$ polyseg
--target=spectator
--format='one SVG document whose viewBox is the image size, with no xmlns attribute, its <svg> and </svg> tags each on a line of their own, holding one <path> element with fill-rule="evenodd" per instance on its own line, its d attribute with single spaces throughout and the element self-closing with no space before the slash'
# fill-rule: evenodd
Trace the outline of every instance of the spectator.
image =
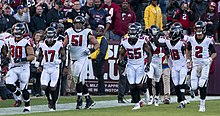
<svg viewBox="0 0 220 116">
<path fill-rule="evenodd" d="M 132 10 L 135 12 L 136 16 L 136 21 L 140 23 L 142 23 L 143 19 L 143 15 L 142 10 L 143 12 L 143 8 L 142 4 L 144 0 L 131 0 L 131 4 L 130 5 Z"/>
<path fill-rule="evenodd" d="M 50 24 L 50 26 L 55 28 L 56 30 L 56 35 L 57 33 L 56 37 L 57 35 L 57 40 L 63 41 L 64 39 L 64 25 L 62 23 L 58 23 L 54 22 Z"/>
<path fill-rule="evenodd" d="M 87 0 L 85 5 L 81 7 L 81 11 L 82 10 L 86 13 L 88 13 L 89 9 L 93 8 L 93 0 Z"/>
<path fill-rule="evenodd" d="M 136 22 L 136 16 L 134 12 L 129 8 L 129 5 L 128 0 L 122 0 L 122 6 L 121 4 L 122 8 L 119 11 L 119 15 L 120 16 L 116 15 L 116 21 L 115 23 L 113 33 L 114 31 L 115 36 L 120 36 L 120 38 L 126 34 L 127 34 L 128 30 L 129 23 L 130 24 Z M 117 12 L 116 14 L 118 14 Z M 119 20 L 118 18 L 119 16 Z"/>
<path fill-rule="evenodd" d="M 167 23 L 167 7 L 169 0 L 161 0 L 160 2 L 160 6 L 162 13 L 162 21 L 164 27 Z"/>
<path fill-rule="evenodd" d="M 197 22 L 200 18 L 201 15 L 205 13 L 208 8 L 208 3 L 206 1 L 202 0 L 194 0 L 191 5 L 190 8 L 193 12 L 194 14 L 194 18 L 195 16 L 194 22 Z"/>
<path fill-rule="evenodd" d="M 170 0 L 170 3 L 167 8 L 167 20 L 168 24 L 170 21 L 171 23 L 175 12 L 179 10 L 180 9 L 179 4 L 176 0 Z"/>
<path fill-rule="evenodd" d="M 3 11 L 3 7 L 1 3 L 0 4 L 0 33 L 4 32 L 6 30 L 6 26 L 7 20 L 5 16 L 4 18 Z"/>
<path fill-rule="evenodd" d="M 40 5 L 40 7 L 41 5 L 43 9 L 43 13 L 42 14 L 46 16 L 48 12 L 52 7 L 52 3 L 54 3 L 49 0 L 36 0 L 36 5 L 31 7 L 30 10 L 30 15 L 33 16 L 36 12 L 36 7 Z"/>
<path fill-rule="evenodd" d="M 15 19 L 19 22 L 22 22 L 28 24 L 26 23 L 30 23 L 30 17 L 29 8 L 25 6 L 21 5 L 17 7 L 19 8 L 16 9 L 18 9 L 16 14 L 14 15 Z"/>
<path fill-rule="evenodd" d="M 176 21 L 180 23 L 182 25 L 183 29 L 187 31 L 187 33 L 185 34 L 191 35 L 191 27 L 193 20 L 194 22 L 194 17 L 192 11 L 188 9 L 188 6 L 186 2 L 183 2 L 180 4 L 181 8 L 180 10 L 176 11 L 173 17 L 173 21 L 176 22 Z"/>
<path fill-rule="evenodd" d="M 162 21 L 162 13 L 160 8 L 157 4 L 157 0 L 152 0 L 150 5 L 145 8 L 144 15 L 145 29 L 147 29 L 151 27 L 149 26 L 155 25 L 159 27 L 161 31 L 163 26 Z"/>
<path fill-rule="evenodd" d="M 205 13 L 201 16 L 201 20 L 205 22 L 206 24 L 206 35 L 215 37 L 215 31 L 216 33 L 219 25 L 219 22 L 218 15 L 215 11 L 216 5 L 214 2 L 210 2 L 209 5 L 209 6 L 206 13 Z M 216 37 L 215 39 L 217 39 Z"/>
<path fill-rule="evenodd" d="M 72 8 L 74 4 L 73 4 L 71 0 L 64 0 L 64 5 L 63 10 L 64 14 L 65 14 L 72 11 Z"/>
<path fill-rule="evenodd" d="M 43 13 L 43 7 L 39 5 L 39 6 L 36 7 L 36 14 L 35 15 L 31 17 L 30 28 L 31 32 L 34 33 L 38 30 L 45 30 L 47 26 L 46 23 L 46 17 Z"/>
<path fill-rule="evenodd" d="M 98 25 L 96 32 L 97 30 L 97 38 L 96 36 L 98 43 L 99 41 L 100 46 L 101 47 L 96 50 L 96 51 L 92 53 L 90 57 L 91 57 L 93 66 L 94 74 L 98 79 L 98 94 L 101 95 L 105 95 L 105 90 L 104 79 L 103 74 L 104 76 L 104 66 L 105 62 L 108 58 L 108 43 L 104 35 L 104 29 L 105 29 L 103 25 Z"/>
<path fill-rule="evenodd" d="M 85 6 L 86 2 L 86 0 L 79 0 L 81 6 Z"/>
<path fill-rule="evenodd" d="M 116 4 L 111 1 L 113 0 L 104 0 L 104 4 L 102 6 L 105 10 L 109 12 L 109 14 L 111 17 L 112 22 L 109 28 L 105 34 L 105 35 L 107 39 L 115 40 L 119 40 L 122 38 L 119 36 L 115 36 L 115 34 L 113 32 L 114 27 L 116 24 L 115 25 L 116 20 L 116 16 L 118 12 L 119 13 L 120 8 L 121 7 Z"/>
<path fill-rule="evenodd" d="M 85 19 L 86 14 L 87 13 L 82 10 L 80 10 L 81 6 L 79 1 L 77 0 L 72 4 L 74 4 L 72 8 L 72 11 L 67 13 L 66 15 L 67 21 L 67 25 L 68 29 L 70 27 L 72 27 L 73 21 L 77 15 L 78 17 L 79 15 L 84 17 Z"/>
<path fill-rule="evenodd" d="M 4 5 L 3 9 L 4 11 L 4 16 L 6 19 L 7 21 L 6 26 L 7 30 L 8 28 L 12 28 L 12 27 L 17 21 L 16 20 L 12 15 L 12 11 L 13 9 L 8 5 Z"/>
<path fill-rule="evenodd" d="M 33 44 L 34 52 L 35 54 L 35 60 L 31 62 L 30 69 L 31 73 L 30 75 L 33 85 L 33 95 L 37 97 L 42 96 L 41 91 L 41 84 L 40 82 L 41 72 L 37 72 L 37 68 L 39 65 L 39 58 L 37 57 L 36 56 L 38 56 L 39 50 L 38 46 L 39 46 L 40 41 L 42 40 L 44 31 L 43 30 L 40 30 L 36 31 L 33 35 L 33 42 L 32 40 Z"/>
<path fill-rule="evenodd" d="M 50 23 L 55 22 L 61 23 L 65 23 L 66 21 L 65 15 L 63 11 L 62 12 L 63 4 L 61 1 L 57 1 L 55 4 L 55 7 L 50 10 L 47 14 L 47 24 L 50 25 Z"/>
<path fill-rule="evenodd" d="M 104 33 L 106 33 L 110 26 L 111 22 L 111 18 L 108 12 L 101 7 L 102 5 L 101 0 L 94 0 L 94 8 L 90 9 L 86 18 L 89 22 L 90 26 L 94 33 L 95 36 L 96 34 L 96 29 L 98 26 L 99 25 L 105 25 L 105 28 Z"/>
</svg>

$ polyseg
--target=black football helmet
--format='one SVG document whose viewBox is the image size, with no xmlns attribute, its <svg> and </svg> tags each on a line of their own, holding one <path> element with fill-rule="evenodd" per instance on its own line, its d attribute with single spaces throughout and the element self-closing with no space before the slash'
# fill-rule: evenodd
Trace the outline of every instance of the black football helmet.
<svg viewBox="0 0 220 116">
<path fill-rule="evenodd" d="M 160 30 L 158 27 L 159 26 L 153 25 L 148 29 L 148 33 L 150 37 L 151 36 L 152 38 L 152 36 L 156 37 L 158 34 L 159 36 Z"/>
<path fill-rule="evenodd" d="M 12 35 L 16 37 L 16 38 L 20 38 L 24 36 L 22 35 L 24 35 L 26 31 L 24 23 L 17 23 L 13 25 L 12 30 Z"/>
<path fill-rule="evenodd" d="M 45 30 L 45 36 L 47 41 L 49 42 L 53 41 L 56 37 L 56 29 L 55 28 L 50 26 L 51 27 L 47 27 Z"/>
<path fill-rule="evenodd" d="M 132 41 L 130 42 L 135 43 L 138 39 L 140 36 L 139 31 L 139 27 L 134 23 L 132 23 L 128 28 L 128 37 L 129 41 Z"/>
<path fill-rule="evenodd" d="M 176 41 L 176 40 L 180 39 L 182 34 L 181 29 L 175 26 L 171 26 L 171 27 L 168 32 L 170 40 L 172 41 Z"/>
<path fill-rule="evenodd" d="M 200 35 L 205 33 L 206 31 L 206 26 L 204 22 L 202 21 L 197 21 L 194 26 L 194 30 L 196 35 Z"/>
<path fill-rule="evenodd" d="M 75 31 L 79 32 L 83 30 L 85 27 L 86 23 L 85 18 L 81 16 L 77 16 L 77 18 L 76 16 L 73 22 L 73 26 Z"/>
<path fill-rule="evenodd" d="M 176 22 L 171 25 L 174 26 L 179 29 L 181 30 L 179 31 L 183 31 L 182 23 L 181 25 L 179 22 Z"/>
<path fill-rule="evenodd" d="M 140 37 L 142 35 L 142 31 L 143 31 L 141 23 L 137 22 L 135 22 L 134 25 L 136 25 L 138 28 L 138 33 Z"/>
</svg>

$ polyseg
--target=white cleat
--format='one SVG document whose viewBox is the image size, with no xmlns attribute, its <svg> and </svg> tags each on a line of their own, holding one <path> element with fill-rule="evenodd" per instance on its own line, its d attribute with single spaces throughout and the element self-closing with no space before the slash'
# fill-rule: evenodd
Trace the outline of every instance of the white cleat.
<svg viewBox="0 0 220 116">
<path fill-rule="evenodd" d="M 155 106 L 159 106 L 159 96 L 156 96 L 154 99 L 154 104 Z"/>
<path fill-rule="evenodd" d="M 148 102 L 148 105 L 152 105 L 154 103 L 154 99 L 153 96 L 150 96 L 150 98 Z"/>
<path fill-rule="evenodd" d="M 137 110 L 141 108 L 140 104 L 138 103 L 136 103 L 134 107 L 133 106 L 132 110 Z"/>
<path fill-rule="evenodd" d="M 53 112 L 57 110 L 54 109 L 52 107 L 49 111 Z"/>
<path fill-rule="evenodd" d="M 205 106 L 204 105 L 200 105 L 199 113 L 200 112 L 205 112 Z"/>
<path fill-rule="evenodd" d="M 31 107 L 29 106 L 25 106 L 23 112 L 30 112 L 31 111 Z"/>
</svg>

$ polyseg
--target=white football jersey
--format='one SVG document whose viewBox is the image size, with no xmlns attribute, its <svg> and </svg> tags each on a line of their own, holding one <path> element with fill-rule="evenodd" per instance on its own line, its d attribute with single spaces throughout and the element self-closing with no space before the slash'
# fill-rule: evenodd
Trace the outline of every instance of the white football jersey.
<svg viewBox="0 0 220 116">
<path fill-rule="evenodd" d="M 182 53 L 182 47 L 185 46 L 185 41 L 181 40 L 178 41 L 174 46 L 172 45 L 171 44 L 170 40 L 166 40 L 166 44 L 170 52 L 170 55 L 172 60 L 173 66 L 182 66 L 186 64 L 186 59 L 184 53 Z"/>
<path fill-rule="evenodd" d="M 31 46 L 30 41 L 29 42 L 30 38 L 28 37 L 26 37 L 17 42 L 15 42 L 15 37 L 12 36 L 8 38 L 7 41 L 9 43 L 7 43 L 9 50 L 9 51 L 11 54 L 11 61 L 12 67 L 15 63 L 15 65 L 18 64 L 28 64 L 29 62 L 30 61 L 24 62 L 14 63 L 14 58 L 26 58 L 27 56 L 26 46 Z"/>
<path fill-rule="evenodd" d="M 60 53 L 59 53 L 61 48 L 63 48 L 63 43 L 59 41 L 56 41 L 54 45 L 50 47 L 45 43 L 47 41 L 43 41 L 45 42 L 39 43 L 39 49 L 41 49 L 43 54 L 43 56 L 42 65 L 50 67 L 53 67 L 54 65 L 58 65 L 62 62 L 61 61 L 59 58 Z"/>
<path fill-rule="evenodd" d="M 193 62 L 198 61 L 202 59 L 208 59 L 209 57 L 209 45 L 212 44 L 213 44 L 213 40 L 212 37 L 210 37 L 206 36 L 202 42 L 201 44 L 200 42 L 200 44 L 196 41 L 195 36 L 191 36 L 190 38 L 189 36 L 188 42 L 190 42 L 192 47 L 192 60 Z"/>
<path fill-rule="evenodd" d="M 4 41 L 0 39 L 0 54 L 2 54 L 1 52 L 2 50 L 3 45 L 4 47 Z M 1 56 L 0 58 L 0 64 L 1 62 Z"/>
<path fill-rule="evenodd" d="M 66 30 L 67 36 L 68 34 L 69 41 L 68 46 L 70 50 L 70 54 L 71 60 L 75 60 L 79 59 L 79 58 L 84 56 L 88 56 L 89 55 L 85 54 L 85 51 L 88 51 L 88 36 L 90 32 L 92 35 L 92 30 L 90 29 L 84 29 L 83 31 L 79 32 L 74 31 L 74 29 L 72 28 L 70 28 Z"/>
<path fill-rule="evenodd" d="M 135 65 L 144 65 L 144 53 L 143 46 L 145 42 L 145 40 L 143 39 L 138 39 L 136 44 L 135 45 L 131 45 L 128 41 L 128 39 L 125 40 L 121 43 L 126 50 L 127 52 L 128 64 Z"/>
<path fill-rule="evenodd" d="M 155 43 L 151 42 L 150 43 L 150 44 L 154 52 L 152 54 L 152 61 L 150 62 L 158 64 L 156 63 L 162 63 L 162 58 L 164 55 L 164 53 L 162 53 L 162 48 L 160 47 L 156 47 Z M 163 55 L 162 56 L 162 54 L 163 54 Z"/>
</svg>

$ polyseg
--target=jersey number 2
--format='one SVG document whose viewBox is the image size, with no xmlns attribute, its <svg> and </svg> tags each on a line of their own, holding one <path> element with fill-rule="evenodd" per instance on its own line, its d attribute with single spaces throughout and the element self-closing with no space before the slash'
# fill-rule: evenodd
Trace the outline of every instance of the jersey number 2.
<svg viewBox="0 0 220 116">
<path fill-rule="evenodd" d="M 72 46 L 82 46 L 82 35 L 72 35 L 72 41 L 71 42 Z"/>
<path fill-rule="evenodd" d="M 203 48 L 200 46 L 196 46 L 195 49 L 196 50 L 195 53 L 196 58 L 202 58 L 202 56 Z"/>
<path fill-rule="evenodd" d="M 48 62 L 49 61 L 48 58 L 49 53 L 50 55 L 50 62 L 53 62 L 54 60 L 55 50 L 47 50 L 49 51 L 45 50 L 44 54 L 46 62 Z"/>
<path fill-rule="evenodd" d="M 141 50 L 141 48 L 136 48 L 134 49 L 127 49 L 128 53 L 129 60 L 130 59 L 137 59 L 141 58 L 141 52 L 138 50 Z"/>
</svg>

